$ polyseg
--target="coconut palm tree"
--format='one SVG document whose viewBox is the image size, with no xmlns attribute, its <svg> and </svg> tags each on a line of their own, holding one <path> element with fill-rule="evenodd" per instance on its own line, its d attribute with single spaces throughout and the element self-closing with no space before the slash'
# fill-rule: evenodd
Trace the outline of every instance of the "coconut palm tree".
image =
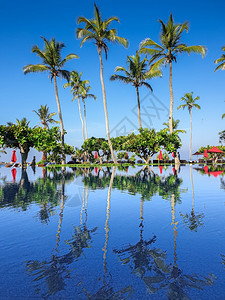
<svg viewBox="0 0 225 300">
<path fill-rule="evenodd" d="M 172 124 L 173 132 L 178 133 L 186 133 L 186 132 L 185 130 L 177 129 L 179 125 L 180 121 L 181 120 L 174 120 L 174 118 L 172 118 Z M 164 125 L 167 127 L 165 128 L 169 133 L 169 122 L 166 123 L 165 121 L 163 124 Z"/>
<path fill-rule="evenodd" d="M 222 69 L 220 70 L 225 70 L 225 53 L 224 53 L 223 53 L 220 58 L 215 60 L 214 63 L 216 64 L 220 64 L 216 67 L 215 71 L 219 70 Z M 225 52 L 225 44 L 222 48 L 222 52 L 223 51 Z"/>
<path fill-rule="evenodd" d="M 34 110 L 32 111 L 36 113 L 40 120 L 40 121 L 44 128 L 49 128 L 48 123 L 52 124 L 53 123 L 60 123 L 52 118 L 52 117 L 56 115 L 55 111 L 54 113 L 49 113 L 49 108 L 46 103 L 46 105 L 41 105 L 41 107 L 37 110 L 39 111 Z"/>
<path fill-rule="evenodd" d="M 184 102 L 186 103 L 179 106 L 178 105 L 178 109 L 183 108 L 183 109 L 187 107 L 190 115 L 190 125 L 191 129 L 190 134 L 190 153 L 189 158 L 191 162 L 192 143 L 192 108 L 196 107 L 194 108 L 200 109 L 200 106 L 197 104 L 195 102 L 200 99 L 199 96 L 193 98 L 193 92 L 190 93 L 186 93 L 181 99 L 181 101 L 186 101 Z"/>
<path fill-rule="evenodd" d="M 98 98 L 93 94 L 88 93 L 91 88 L 91 86 L 86 83 L 90 81 L 82 81 L 80 91 L 80 93 L 82 100 L 84 108 L 84 124 L 86 136 L 86 139 L 88 139 L 87 127 L 86 116 L 86 110 L 85 99 L 89 98 L 93 98 L 95 100 Z"/>
<path fill-rule="evenodd" d="M 161 28 L 160 39 L 161 45 L 156 43 L 152 39 L 148 38 L 142 41 L 140 47 L 140 53 L 150 54 L 152 56 L 150 60 L 153 63 L 152 68 L 154 69 L 164 65 L 165 67 L 168 63 L 170 71 L 169 78 L 170 101 L 169 124 L 169 129 L 171 134 L 173 131 L 172 124 L 173 110 L 173 106 L 174 100 L 172 84 L 172 62 L 177 60 L 177 55 L 183 53 L 189 54 L 193 52 L 196 53 L 200 53 L 204 58 L 206 51 L 206 47 L 201 45 L 193 46 L 188 46 L 181 42 L 182 34 L 184 31 L 188 32 L 189 27 L 189 23 L 185 22 L 181 24 L 174 23 L 173 15 L 171 14 L 166 25 L 162 20 L 158 20 L 161 24 Z"/>
<path fill-rule="evenodd" d="M 65 44 L 61 42 L 56 42 L 54 37 L 49 42 L 46 38 L 42 37 L 44 41 L 45 45 L 44 50 L 40 50 L 37 45 L 33 46 L 32 53 L 36 53 L 42 60 L 42 64 L 35 64 L 37 65 L 29 64 L 23 68 L 24 74 L 30 73 L 43 72 L 49 72 L 49 79 L 54 80 L 55 90 L 56 99 L 61 128 L 62 153 L 62 164 L 65 164 L 65 156 L 64 135 L 64 130 L 63 121 L 60 104 L 58 93 L 57 81 L 56 77 L 64 78 L 68 80 L 69 78 L 69 71 L 62 69 L 67 61 L 79 57 L 75 54 L 71 54 L 67 55 L 63 60 L 60 53 L 65 46 Z"/>
<path fill-rule="evenodd" d="M 63 88 L 71 87 L 71 92 L 72 92 L 74 97 L 73 97 L 72 101 L 76 99 L 77 99 L 78 103 L 80 119 L 81 120 L 83 137 L 83 138 L 85 142 L 84 124 L 81 111 L 80 100 L 80 89 L 81 89 L 83 84 L 87 84 L 90 82 L 87 80 L 83 81 L 81 80 L 82 72 L 80 74 L 76 71 L 72 71 L 70 74 L 69 82 L 64 84 Z"/>
<path fill-rule="evenodd" d="M 146 82 L 147 80 L 161 75 L 161 73 L 159 70 L 155 70 L 147 71 L 147 60 L 146 56 L 143 60 L 141 60 L 140 55 L 138 51 L 136 51 L 136 55 L 131 56 L 127 56 L 128 70 L 127 70 L 123 67 L 118 66 L 117 68 L 116 66 L 115 72 L 121 72 L 125 75 L 119 75 L 115 74 L 110 77 L 110 80 L 119 80 L 123 82 L 128 84 L 132 84 L 136 89 L 138 106 L 138 110 L 139 128 L 142 128 L 140 110 L 139 88 L 140 86 L 144 86 L 148 88 L 152 91 L 154 91 L 153 90 L 150 84 Z"/>
<path fill-rule="evenodd" d="M 111 153 L 114 163 L 117 162 L 115 157 L 110 138 L 110 137 L 107 106 L 105 86 L 103 76 L 103 68 L 102 55 L 102 51 L 104 51 L 107 59 L 107 53 L 109 49 L 107 43 L 110 42 L 116 42 L 126 47 L 129 45 L 127 39 L 117 36 L 117 30 L 113 28 L 114 29 L 108 29 L 113 21 L 119 22 L 119 19 L 116 17 L 111 17 L 108 19 L 102 20 L 102 18 L 98 8 L 95 3 L 94 7 L 95 7 L 94 15 L 95 15 L 93 19 L 88 19 L 84 17 L 78 17 L 78 24 L 82 23 L 86 24 L 84 28 L 77 28 L 77 37 L 83 40 L 81 42 L 81 48 L 86 41 L 92 41 L 96 44 L 99 57 L 101 70 L 100 71 L 100 77 L 102 88 L 104 109 L 105 113 L 106 130 L 110 149 Z"/>
</svg>

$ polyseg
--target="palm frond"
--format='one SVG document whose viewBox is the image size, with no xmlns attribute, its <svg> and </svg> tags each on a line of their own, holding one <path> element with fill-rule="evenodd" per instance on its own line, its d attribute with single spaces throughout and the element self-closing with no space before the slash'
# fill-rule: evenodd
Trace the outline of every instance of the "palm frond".
<svg viewBox="0 0 225 300">
<path fill-rule="evenodd" d="M 78 59 L 80 57 L 78 55 L 71 53 L 73 54 L 70 54 L 65 57 L 66 58 L 62 60 L 59 65 L 61 67 L 63 67 L 67 61 L 74 59 Z"/>
<path fill-rule="evenodd" d="M 206 53 L 207 49 L 205 46 L 198 45 L 196 46 L 184 46 L 179 48 L 178 51 L 178 52 L 182 53 L 185 52 L 189 54 L 192 53 L 198 53 L 202 55 L 202 57 L 204 57 Z"/>
<path fill-rule="evenodd" d="M 131 83 L 132 82 L 130 78 L 128 77 L 127 77 L 120 75 L 115 74 L 111 76 L 110 79 L 111 81 L 118 80 L 123 82 L 127 84 Z"/>
<path fill-rule="evenodd" d="M 30 65 L 25 66 L 23 69 L 24 74 L 32 73 L 41 72 L 50 71 L 50 68 L 48 66 L 40 64 L 35 64 L 37 65 L 28 64 Z"/>
</svg>

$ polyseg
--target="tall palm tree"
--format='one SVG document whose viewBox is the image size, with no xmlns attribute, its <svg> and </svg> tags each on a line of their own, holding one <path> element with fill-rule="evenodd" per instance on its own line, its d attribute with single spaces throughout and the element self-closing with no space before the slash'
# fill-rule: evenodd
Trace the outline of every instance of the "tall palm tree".
<svg viewBox="0 0 225 300">
<path fill-rule="evenodd" d="M 84 123 L 85 129 L 86 139 L 88 139 L 87 127 L 86 116 L 86 110 L 85 99 L 89 98 L 93 98 L 95 101 L 97 98 L 94 94 L 90 94 L 89 91 L 91 88 L 91 87 L 87 82 L 83 81 L 82 82 L 80 90 L 80 93 L 82 100 L 84 108 Z"/>
<path fill-rule="evenodd" d="M 201 45 L 193 46 L 188 46 L 181 42 L 182 33 L 185 31 L 188 32 L 189 27 L 189 23 L 185 22 L 182 24 L 178 24 L 174 23 L 172 13 L 166 25 L 162 20 L 158 20 L 161 24 L 161 30 L 160 39 L 161 45 L 158 44 L 152 40 L 153 39 L 148 38 L 141 42 L 140 49 L 141 53 L 149 54 L 152 56 L 149 62 L 153 62 L 152 68 L 154 69 L 164 65 L 165 67 L 168 63 L 170 71 L 169 78 L 170 101 L 169 124 L 169 128 L 171 134 L 173 131 L 172 124 L 173 110 L 173 106 L 174 100 L 172 84 L 172 62 L 177 60 L 177 55 L 181 53 L 185 53 L 190 54 L 191 52 L 200 53 L 204 58 L 206 51 L 206 47 Z"/>
<path fill-rule="evenodd" d="M 179 125 L 180 121 L 181 120 L 174 120 L 174 118 L 172 118 L 172 124 L 173 132 L 178 133 L 186 133 L 186 132 L 185 130 L 177 129 Z M 169 122 L 165 122 L 162 124 L 166 126 L 165 130 L 166 129 L 168 133 L 169 131 Z"/>
<path fill-rule="evenodd" d="M 191 129 L 190 134 L 190 154 L 189 157 L 191 162 L 192 143 L 192 108 L 194 107 L 198 109 L 200 109 L 200 106 L 197 104 L 195 102 L 200 99 L 199 96 L 193 98 L 193 92 L 189 93 L 186 93 L 181 99 L 181 101 L 186 101 L 184 102 L 186 103 L 179 106 L 178 105 L 178 109 L 183 108 L 183 109 L 187 107 L 190 115 L 190 125 Z"/>
<path fill-rule="evenodd" d="M 216 64 L 220 64 L 216 67 L 215 71 L 219 70 L 222 69 L 220 70 L 225 70 L 225 53 L 224 53 L 223 53 L 220 58 L 215 60 L 214 63 Z M 222 48 L 222 52 L 223 51 L 225 52 L 225 44 Z"/>
<path fill-rule="evenodd" d="M 83 84 L 87 84 L 90 82 L 87 80 L 83 81 L 81 80 L 82 72 L 80 74 L 76 71 L 72 71 L 70 74 L 69 82 L 64 84 L 63 88 L 71 87 L 71 92 L 72 92 L 74 97 L 72 100 L 72 101 L 76 99 L 77 99 L 78 103 L 79 111 L 80 118 L 82 126 L 83 139 L 85 142 L 84 124 L 81 111 L 80 100 L 80 89 L 81 89 Z"/>
<path fill-rule="evenodd" d="M 40 120 L 40 121 L 44 128 L 49 128 L 48 123 L 52 124 L 53 123 L 59 123 L 59 122 L 53 119 L 53 115 L 54 116 L 56 115 L 55 111 L 54 113 L 49 113 L 49 108 L 46 103 L 46 105 L 41 105 L 41 107 L 37 110 L 39 111 L 34 110 L 32 111 L 36 113 Z"/>
<path fill-rule="evenodd" d="M 107 106 L 105 86 L 103 76 L 102 50 L 104 51 L 107 59 L 107 53 L 109 49 L 107 45 L 108 42 L 117 42 L 122 45 L 126 47 L 129 45 L 127 39 L 117 36 L 117 29 L 108 29 L 113 21 L 119 22 L 119 19 L 116 17 L 111 17 L 108 19 L 102 20 L 98 7 L 94 5 L 95 9 L 94 14 L 95 15 L 93 19 L 88 19 L 84 17 L 78 17 L 78 24 L 82 23 L 86 24 L 84 28 L 77 28 L 77 37 L 82 39 L 81 46 L 87 41 L 92 41 L 96 44 L 99 57 L 101 70 L 100 71 L 100 76 L 102 88 L 103 95 L 103 99 L 105 115 L 106 129 L 108 140 L 109 145 L 111 153 L 114 163 L 117 162 L 115 157 L 110 138 L 110 137 Z"/>
<path fill-rule="evenodd" d="M 118 66 L 117 68 L 116 66 L 115 72 L 121 72 L 125 75 L 119 75 L 115 74 L 110 77 L 110 80 L 114 81 L 115 80 L 119 80 L 123 82 L 128 84 L 132 84 L 136 89 L 138 106 L 138 110 L 139 128 L 142 128 L 140 110 L 139 88 L 141 86 L 145 86 L 151 90 L 152 92 L 153 90 L 150 84 L 146 82 L 147 80 L 161 75 L 161 73 L 159 70 L 155 70 L 147 71 L 147 60 L 146 56 L 143 60 L 141 60 L 140 55 L 138 51 L 136 51 L 136 55 L 131 56 L 127 56 L 128 70 L 127 70 L 123 67 Z"/>
<path fill-rule="evenodd" d="M 214 72 L 217 72 L 215 71 L 222 69 L 220 70 L 225 70 L 225 53 L 224 53 L 223 53 L 220 58 L 215 60 L 214 62 L 215 64 L 219 64 L 216 68 Z M 222 48 L 222 52 L 223 51 L 225 52 L 225 44 Z M 222 120 L 225 116 L 225 112 L 222 116 Z"/>
<path fill-rule="evenodd" d="M 69 79 L 69 71 L 62 69 L 67 61 L 74 59 L 79 57 L 75 54 L 71 54 L 67 55 L 63 60 L 60 53 L 65 46 L 65 44 L 61 42 L 56 42 L 54 37 L 49 42 L 46 38 L 42 37 L 44 41 L 45 45 L 44 50 L 40 50 L 37 45 L 33 46 L 32 53 L 36 53 L 42 60 L 42 64 L 35 64 L 37 65 L 29 64 L 23 68 L 24 74 L 30 73 L 43 72 L 49 72 L 49 78 L 54 81 L 55 88 L 55 92 L 59 116 L 61 128 L 62 154 L 62 164 L 65 164 L 65 156 L 64 135 L 64 130 L 63 121 L 60 104 L 58 93 L 57 81 L 56 78 L 58 77 L 62 78 Z"/>
</svg>

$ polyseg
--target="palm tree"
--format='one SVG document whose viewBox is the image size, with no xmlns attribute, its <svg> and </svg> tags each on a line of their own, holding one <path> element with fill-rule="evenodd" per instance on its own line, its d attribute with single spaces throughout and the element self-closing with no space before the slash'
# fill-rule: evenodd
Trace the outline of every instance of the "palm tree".
<svg viewBox="0 0 225 300">
<path fill-rule="evenodd" d="M 49 113 L 49 108 L 46 103 L 46 105 L 41 105 L 41 107 L 37 110 L 39 111 L 34 110 L 32 111 L 36 113 L 40 120 L 40 121 L 44 128 L 49 128 L 48 123 L 52 124 L 53 123 L 59 123 L 59 122 L 54 120 L 52 117 L 56 115 L 55 111 L 54 113 Z"/>
<path fill-rule="evenodd" d="M 68 80 L 70 72 L 62 69 L 66 62 L 70 60 L 79 57 L 75 54 L 71 54 L 67 55 L 63 60 L 61 57 L 61 52 L 65 45 L 64 43 L 55 41 L 55 38 L 52 38 L 49 42 L 46 38 L 42 37 L 43 41 L 44 39 L 45 46 L 43 51 L 39 49 L 38 45 L 33 46 L 32 53 L 36 53 L 42 60 L 42 64 L 35 64 L 37 65 L 29 64 L 23 68 L 24 74 L 30 73 L 43 72 L 49 72 L 49 77 L 52 81 L 54 78 L 55 92 L 59 117 L 61 126 L 61 130 L 62 152 L 62 164 L 65 164 L 65 157 L 64 134 L 64 130 L 63 121 L 60 104 L 59 100 L 57 82 L 56 77 L 62 77 Z"/>
<path fill-rule="evenodd" d="M 116 17 L 111 17 L 108 19 L 102 20 L 101 15 L 98 8 L 95 3 L 95 11 L 94 13 L 95 15 L 94 19 L 88 19 L 84 17 L 79 17 L 78 24 L 85 23 L 85 28 L 77 28 L 77 37 L 82 39 L 81 46 L 87 41 L 92 41 L 96 44 L 99 57 L 101 70 L 100 71 L 100 76 L 102 88 L 103 95 L 103 99 L 105 115 L 106 129 L 108 140 L 109 145 L 111 153 L 114 163 L 117 162 L 115 157 L 110 138 L 110 137 L 107 106 L 105 86 L 103 76 L 102 50 L 104 51 L 107 59 L 107 53 L 109 49 L 106 42 L 117 42 L 122 45 L 126 47 L 129 45 L 127 39 L 117 36 L 117 29 L 108 29 L 113 21 L 119 22 L 119 19 Z"/>
<path fill-rule="evenodd" d="M 141 60 L 140 55 L 138 51 L 136 51 L 136 55 L 131 56 L 127 56 L 128 70 L 127 70 L 123 67 L 118 66 L 117 68 L 116 66 L 115 72 L 121 72 L 125 74 L 123 75 L 119 75 L 115 74 L 110 77 L 110 80 L 119 80 L 123 82 L 128 84 L 132 84 L 136 89 L 138 106 L 138 110 L 139 128 L 142 128 L 140 110 L 139 89 L 139 87 L 144 85 L 152 91 L 154 91 L 153 90 L 150 84 L 145 81 L 147 80 L 161 75 L 161 72 L 158 70 L 151 70 L 151 72 L 146 70 L 147 64 L 147 60 L 146 56 L 143 60 Z"/>
<path fill-rule="evenodd" d="M 225 53 L 224 53 L 223 53 L 220 58 L 215 60 L 214 63 L 216 64 L 220 64 L 216 67 L 215 71 L 220 70 L 218 69 L 225 70 Z M 225 46 L 223 46 L 222 48 L 222 52 L 223 51 L 225 52 Z"/>
<path fill-rule="evenodd" d="M 76 71 L 72 71 L 70 74 L 69 82 L 64 84 L 63 88 L 71 87 L 71 92 L 72 92 L 74 97 L 72 100 L 72 101 L 76 99 L 78 100 L 79 113 L 80 117 L 81 120 L 83 137 L 83 138 L 85 142 L 84 124 L 81 111 L 80 100 L 80 89 L 81 89 L 83 84 L 87 84 L 90 82 L 87 80 L 83 81 L 81 80 L 82 72 L 80 74 Z"/>
<path fill-rule="evenodd" d="M 81 95 L 84 108 L 84 122 L 86 137 L 87 140 L 88 138 L 87 128 L 86 115 L 86 110 L 85 99 L 88 98 L 93 98 L 95 100 L 98 98 L 93 94 L 88 93 L 91 88 L 90 85 L 88 85 L 87 81 L 82 81 L 81 87 L 80 90 L 80 95 Z"/>
<path fill-rule="evenodd" d="M 172 124 L 173 132 L 178 133 L 186 133 L 186 132 L 185 130 L 177 129 L 180 122 L 180 120 L 174 120 L 174 118 L 172 118 Z M 169 131 L 169 122 L 166 123 L 165 121 L 163 124 L 164 125 L 167 127 L 165 128 L 168 133 Z"/>
<path fill-rule="evenodd" d="M 190 134 L 190 155 L 189 157 L 191 162 L 192 143 L 192 108 L 194 107 L 198 109 L 200 109 L 200 106 L 197 104 L 195 102 L 200 99 L 199 96 L 193 98 L 193 92 L 189 93 L 187 93 L 180 99 L 183 101 L 185 101 L 185 104 L 180 105 L 178 108 L 178 109 L 183 108 L 183 109 L 187 107 L 190 115 L 190 125 L 191 129 Z"/>
<path fill-rule="evenodd" d="M 159 67 L 163 65 L 165 66 L 169 64 L 170 73 L 169 78 L 170 101 L 169 124 L 169 128 L 171 134 L 173 131 L 172 125 L 173 109 L 173 105 L 174 101 L 172 83 L 172 62 L 177 60 L 177 55 L 181 53 L 185 53 L 190 54 L 191 52 L 200 53 L 204 58 L 206 51 L 206 47 L 201 45 L 193 46 L 188 46 L 185 44 L 180 42 L 182 35 L 184 31 L 188 32 L 189 27 L 189 23 L 185 22 L 182 24 L 178 24 L 174 23 L 172 13 L 166 25 L 162 20 L 158 20 L 161 24 L 161 32 L 160 37 L 161 45 L 158 44 L 149 38 L 148 38 L 141 42 L 140 48 L 140 52 L 143 53 L 150 54 L 152 57 L 149 62 L 153 62 L 152 68 L 154 69 Z"/>
</svg>

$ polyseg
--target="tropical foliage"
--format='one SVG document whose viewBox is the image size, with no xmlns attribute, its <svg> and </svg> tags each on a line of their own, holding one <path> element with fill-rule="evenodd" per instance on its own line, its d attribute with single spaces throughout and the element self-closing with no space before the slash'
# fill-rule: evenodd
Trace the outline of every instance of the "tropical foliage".
<svg viewBox="0 0 225 300">
<path fill-rule="evenodd" d="M 45 45 L 44 50 L 40 50 L 40 49 L 36 44 L 32 49 L 32 53 L 36 53 L 40 58 L 42 62 L 41 64 L 35 64 L 37 65 L 29 64 L 23 68 L 24 74 L 30 73 L 45 72 L 49 73 L 49 78 L 54 81 L 55 88 L 55 92 L 57 104 L 61 130 L 61 140 L 63 152 L 62 157 L 62 164 L 66 163 L 65 162 L 64 143 L 64 128 L 62 115 L 58 92 L 57 82 L 56 77 L 64 78 L 68 80 L 70 74 L 68 70 L 63 69 L 64 65 L 70 60 L 79 57 L 75 54 L 71 54 L 67 55 L 63 60 L 60 53 L 65 46 L 65 44 L 61 42 L 56 42 L 53 37 L 49 42 L 46 38 L 42 37 L 44 41 Z"/>
<path fill-rule="evenodd" d="M 184 101 L 185 103 L 178 106 L 178 109 L 183 108 L 183 109 L 187 108 L 189 112 L 190 116 L 190 129 L 191 127 L 190 134 L 190 154 L 189 157 L 191 162 L 192 145 L 192 109 L 195 108 L 200 109 L 200 106 L 195 102 L 198 101 L 200 99 L 199 96 L 195 96 L 197 97 L 193 98 L 193 92 L 190 93 L 186 93 L 181 99 L 181 101 Z"/>
<path fill-rule="evenodd" d="M 110 80 L 118 80 L 123 82 L 127 84 L 131 84 L 135 87 L 137 95 L 138 108 L 138 112 L 139 128 L 142 128 L 140 106 L 139 87 L 144 86 L 153 91 L 153 90 L 150 84 L 146 81 L 155 77 L 160 76 L 161 76 L 161 71 L 157 70 L 147 70 L 147 60 L 146 56 L 142 61 L 138 51 L 136 51 L 136 55 L 131 56 L 127 56 L 127 58 L 128 70 L 127 70 L 123 67 L 118 66 L 117 68 L 116 66 L 115 72 L 120 72 L 125 75 L 121 75 L 115 74 L 110 77 Z"/>
<path fill-rule="evenodd" d="M 150 61 L 152 64 L 152 70 L 157 69 L 162 66 L 169 64 L 170 73 L 169 78 L 170 100 L 169 125 L 169 129 L 171 134 L 173 131 L 172 125 L 173 111 L 173 106 L 174 100 L 172 84 L 172 62 L 177 62 L 177 55 L 183 53 L 189 54 L 193 52 L 194 53 L 200 53 L 203 58 L 206 52 L 206 47 L 201 45 L 193 46 L 188 46 L 184 43 L 181 42 L 182 35 L 184 31 L 188 32 L 189 28 L 188 21 L 181 24 L 175 23 L 172 14 L 171 14 L 166 25 L 162 20 L 158 20 L 161 24 L 160 40 L 161 45 L 156 43 L 152 39 L 148 38 L 141 42 L 140 48 L 140 52 L 151 56 Z"/>
<path fill-rule="evenodd" d="M 124 38 L 117 36 L 117 32 L 116 28 L 110 29 L 111 22 L 115 21 L 119 22 L 119 19 L 116 17 L 111 17 L 108 19 L 103 20 L 100 13 L 98 8 L 95 3 L 94 8 L 94 19 L 88 19 L 84 17 L 78 17 L 78 24 L 82 23 L 86 24 L 84 28 L 77 28 L 77 37 L 82 39 L 81 46 L 88 41 L 92 41 L 96 44 L 99 57 L 101 70 L 100 71 L 100 76 L 102 88 L 104 109 L 105 113 L 106 131 L 109 145 L 113 161 L 116 163 L 116 158 L 114 154 L 113 149 L 110 138 L 108 115 L 105 86 L 103 76 L 103 68 L 102 55 L 102 51 L 104 51 L 107 59 L 107 54 L 109 49 L 107 43 L 110 42 L 115 42 L 120 44 L 126 47 L 128 46 L 128 41 Z"/>
<path fill-rule="evenodd" d="M 39 118 L 40 121 L 44 128 L 48 128 L 50 126 L 47 124 L 59 123 L 59 122 L 53 119 L 53 115 L 54 116 L 56 115 L 55 111 L 54 113 L 50 113 L 49 111 L 49 107 L 47 105 L 48 104 L 44 105 L 40 105 L 42 106 L 37 110 L 39 111 L 34 110 L 32 111 L 36 113 Z"/>
</svg>

